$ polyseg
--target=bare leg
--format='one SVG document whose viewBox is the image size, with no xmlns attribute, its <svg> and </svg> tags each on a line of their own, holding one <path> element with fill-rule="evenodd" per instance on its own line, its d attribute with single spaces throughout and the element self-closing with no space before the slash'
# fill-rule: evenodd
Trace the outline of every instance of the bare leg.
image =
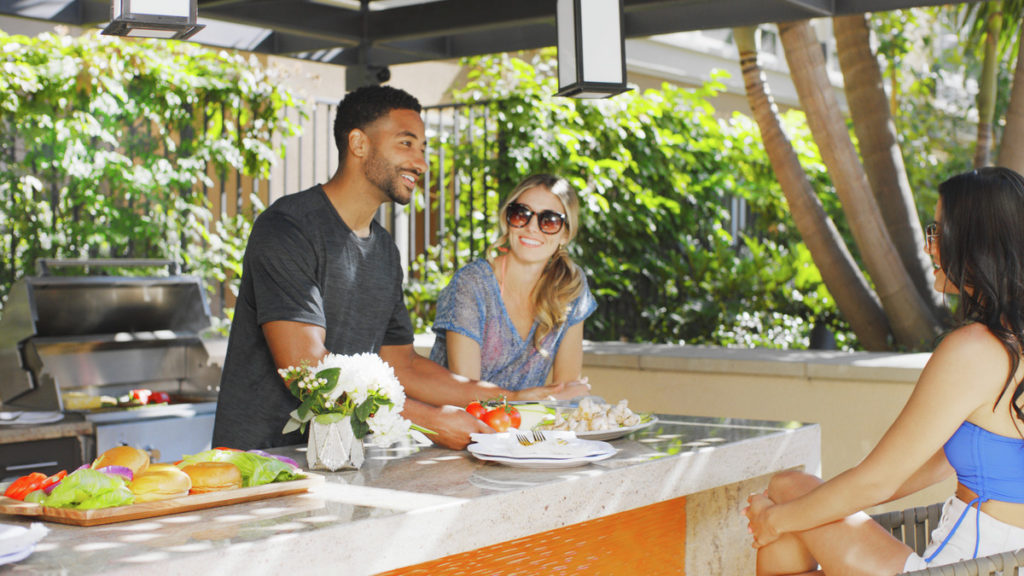
<svg viewBox="0 0 1024 576">
<path fill-rule="evenodd" d="M 911 549 L 893 537 L 883 528 L 861 512 L 835 522 L 802 532 L 787 534 L 775 542 L 758 550 L 757 569 L 758 576 L 772 576 L 809 573 L 814 575 L 819 564 L 827 576 L 865 575 L 878 576 L 892 576 L 902 571 Z M 795 499 L 812 490 L 822 482 L 818 477 L 798 472 L 784 472 L 772 477 L 767 494 L 777 504 Z"/>
</svg>

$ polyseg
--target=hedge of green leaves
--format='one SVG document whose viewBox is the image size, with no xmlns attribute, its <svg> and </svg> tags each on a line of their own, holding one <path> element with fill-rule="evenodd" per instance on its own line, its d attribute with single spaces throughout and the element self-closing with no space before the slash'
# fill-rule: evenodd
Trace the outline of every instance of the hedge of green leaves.
<svg viewBox="0 0 1024 576">
<path fill-rule="evenodd" d="M 294 130 L 281 111 L 295 104 L 292 94 L 258 61 L 175 41 L 134 42 L 92 34 L 74 37 L 49 33 L 33 38 L 0 34 L 0 272 L 0 300 L 17 278 L 33 272 L 37 257 L 166 258 L 185 263 L 185 267 L 214 283 L 239 270 L 241 249 L 253 214 L 240 214 L 214 222 L 203 188 L 214 184 L 209 175 L 235 170 L 247 176 L 266 177 L 276 152 L 271 146 L 274 134 L 290 135 Z"/>
<path fill-rule="evenodd" d="M 500 154 L 486 160 L 494 185 L 485 190 L 489 214 L 493 214 L 501 196 L 529 173 L 552 172 L 568 177 L 582 193 L 582 226 L 571 252 L 584 269 L 600 306 L 584 327 L 587 339 L 799 348 L 806 347 L 815 321 L 835 330 L 840 347 L 856 346 L 794 227 L 753 120 L 737 114 L 728 120 L 717 119 L 709 100 L 724 88 L 714 79 L 698 91 L 673 87 L 623 94 L 609 100 L 588 101 L 551 97 L 556 90 L 550 53 L 543 52 L 529 61 L 507 55 L 470 59 L 470 85 L 458 96 L 466 102 L 492 98 L 500 126 Z M 431 324 L 436 293 L 447 281 L 447 273 L 437 269 L 433 255 L 418 262 L 406 294 L 420 329 Z M 785 115 L 786 127 L 829 212 L 839 214 L 839 205 L 801 114 Z M 739 238 L 729 234 L 729 203 L 732 196 L 747 200 L 755 217 Z M 464 254 L 480 252 L 493 238 L 473 238 L 460 232 L 455 236 Z M 460 156 L 478 158 L 483 155 L 463 151 Z"/>
</svg>

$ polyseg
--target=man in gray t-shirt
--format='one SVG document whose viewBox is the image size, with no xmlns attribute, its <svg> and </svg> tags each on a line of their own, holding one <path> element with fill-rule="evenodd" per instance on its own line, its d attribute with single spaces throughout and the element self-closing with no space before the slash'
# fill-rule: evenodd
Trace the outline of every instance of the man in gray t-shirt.
<svg viewBox="0 0 1024 576">
<path fill-rule="evenodd" d="M 243 272 L 221 382 L 213 439 L 214 445 L 245 449 L 304 443 L 301 435 L 280 433 L 297 403 L 276 371 L 305 361 L 314 364 L 328 353 L 376 352 L 393 367 L 408 396 L 403 416 L 437 433 L 430 439 L 443 446 L 460 449 L 469 443 L 471 433 L 492 430 L 460 407 L 474 401 L 504 394 L 511 399 L 570 398 L 588 393 L 587 386 L 579 384 L 542 387 L 510 393 L 488 383 L 460 378 L 413 351 L 413 333 L 402 293 L 402 273 L 398 251 L 390 235 L 373 218 L 383 202 L 408 203 L 426 164 L 424 158 L 426 139 L 418 101 L 406 92 L 383 85 L 351 91 L 339 104 L 334 128 L 340 167 L 327 183 L 275 201 L 254 223 L 243 261 Z"/>
<path fill-rule="evenodd" d="M 402 270 L 398 250 L 390 235 L 375 220 L 366 239 L 353 233 L 333 208 L 322 187 L 318 185 L 306 191 L 280 199 L 258 217 L 251 234 L 243 265 L 244 270 L 223 374 L 214 439 L 218 446 L 261 448 L 304 441 L 298 431 L 282 437 L 281 430 L 297 402 L 282 383 L 260 326 L 273 321 L 301 322 L 325 328 L 325 348 L 342 355 L 379 350 L 383 346 L 411 344 L 413 332 L 402 294 Z"/>
</svg>

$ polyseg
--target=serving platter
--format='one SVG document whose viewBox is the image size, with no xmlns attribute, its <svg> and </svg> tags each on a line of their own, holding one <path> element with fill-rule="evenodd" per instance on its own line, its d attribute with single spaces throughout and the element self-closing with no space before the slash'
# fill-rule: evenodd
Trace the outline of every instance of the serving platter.
<svg viewBox="0 0 1024 576">
<path fill-rule="evenodd" d="M 324 476 L 306 472 L 303 478 L 282 482 L 185 496 L 179 498 L 100 509 L 84 510 L 46 507 L 35 503 L 27 503 L 0 496 L 0 513 L 79 526 L 92 526 L 173 514 L 289 495 L 304 492 L 324 482 Z"/>
<path fill-rule="evenodd" d="M 587 431 L 580 431 L 576 432 L 577 438 L 592 440 L 612 440 L 621 438 L 633 432 L 649 427 L 658 421 L 658 417 L 651 415 L 649 419 L 633 426 L 603 430 Z"/>
</svg>

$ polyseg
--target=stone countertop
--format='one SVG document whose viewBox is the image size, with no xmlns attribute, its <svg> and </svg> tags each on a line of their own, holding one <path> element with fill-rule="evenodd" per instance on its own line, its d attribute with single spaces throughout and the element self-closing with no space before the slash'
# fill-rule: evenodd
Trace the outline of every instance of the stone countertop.
<svg viewBox="0 0 1024 576">
<path fill-rule="evenodd" d="M 358 471 L 320 472 L 327 481 L 308 493 L 141 520 L 82 528 L 47 522 L 50 532 L 28 559 L 0 570 L 0 574 L 171 574 L 222 573 L 273 574 L 340 570 L 346 574 L 371 574 L 463 552 L 800 466 L 815 472 L 820 459 L 820 433 L 818 425 L 660 415 L 657 424 L 611 443 L 619 452 L 610 459 L 580 467 L 560 469 L 522 469 L 479 461 L 466 452 L 413 446 L 368 450 L 366 463 Z M 305 463 L 304 446 L 276 450 Z M 28 525 L 29 518 L 0 515 L 0 522 Z"/>
<path fill-rule="evenodd" d="M 65 414 L 63 419 L 53 423 L 28 425 L 16 424 L 0 424 L 0 444 L 6 444 L 67 437 L 74 436 L 87 436 L 93 434 L 93 424 L 89 422 L 80 414 Z"/>
</svg>

